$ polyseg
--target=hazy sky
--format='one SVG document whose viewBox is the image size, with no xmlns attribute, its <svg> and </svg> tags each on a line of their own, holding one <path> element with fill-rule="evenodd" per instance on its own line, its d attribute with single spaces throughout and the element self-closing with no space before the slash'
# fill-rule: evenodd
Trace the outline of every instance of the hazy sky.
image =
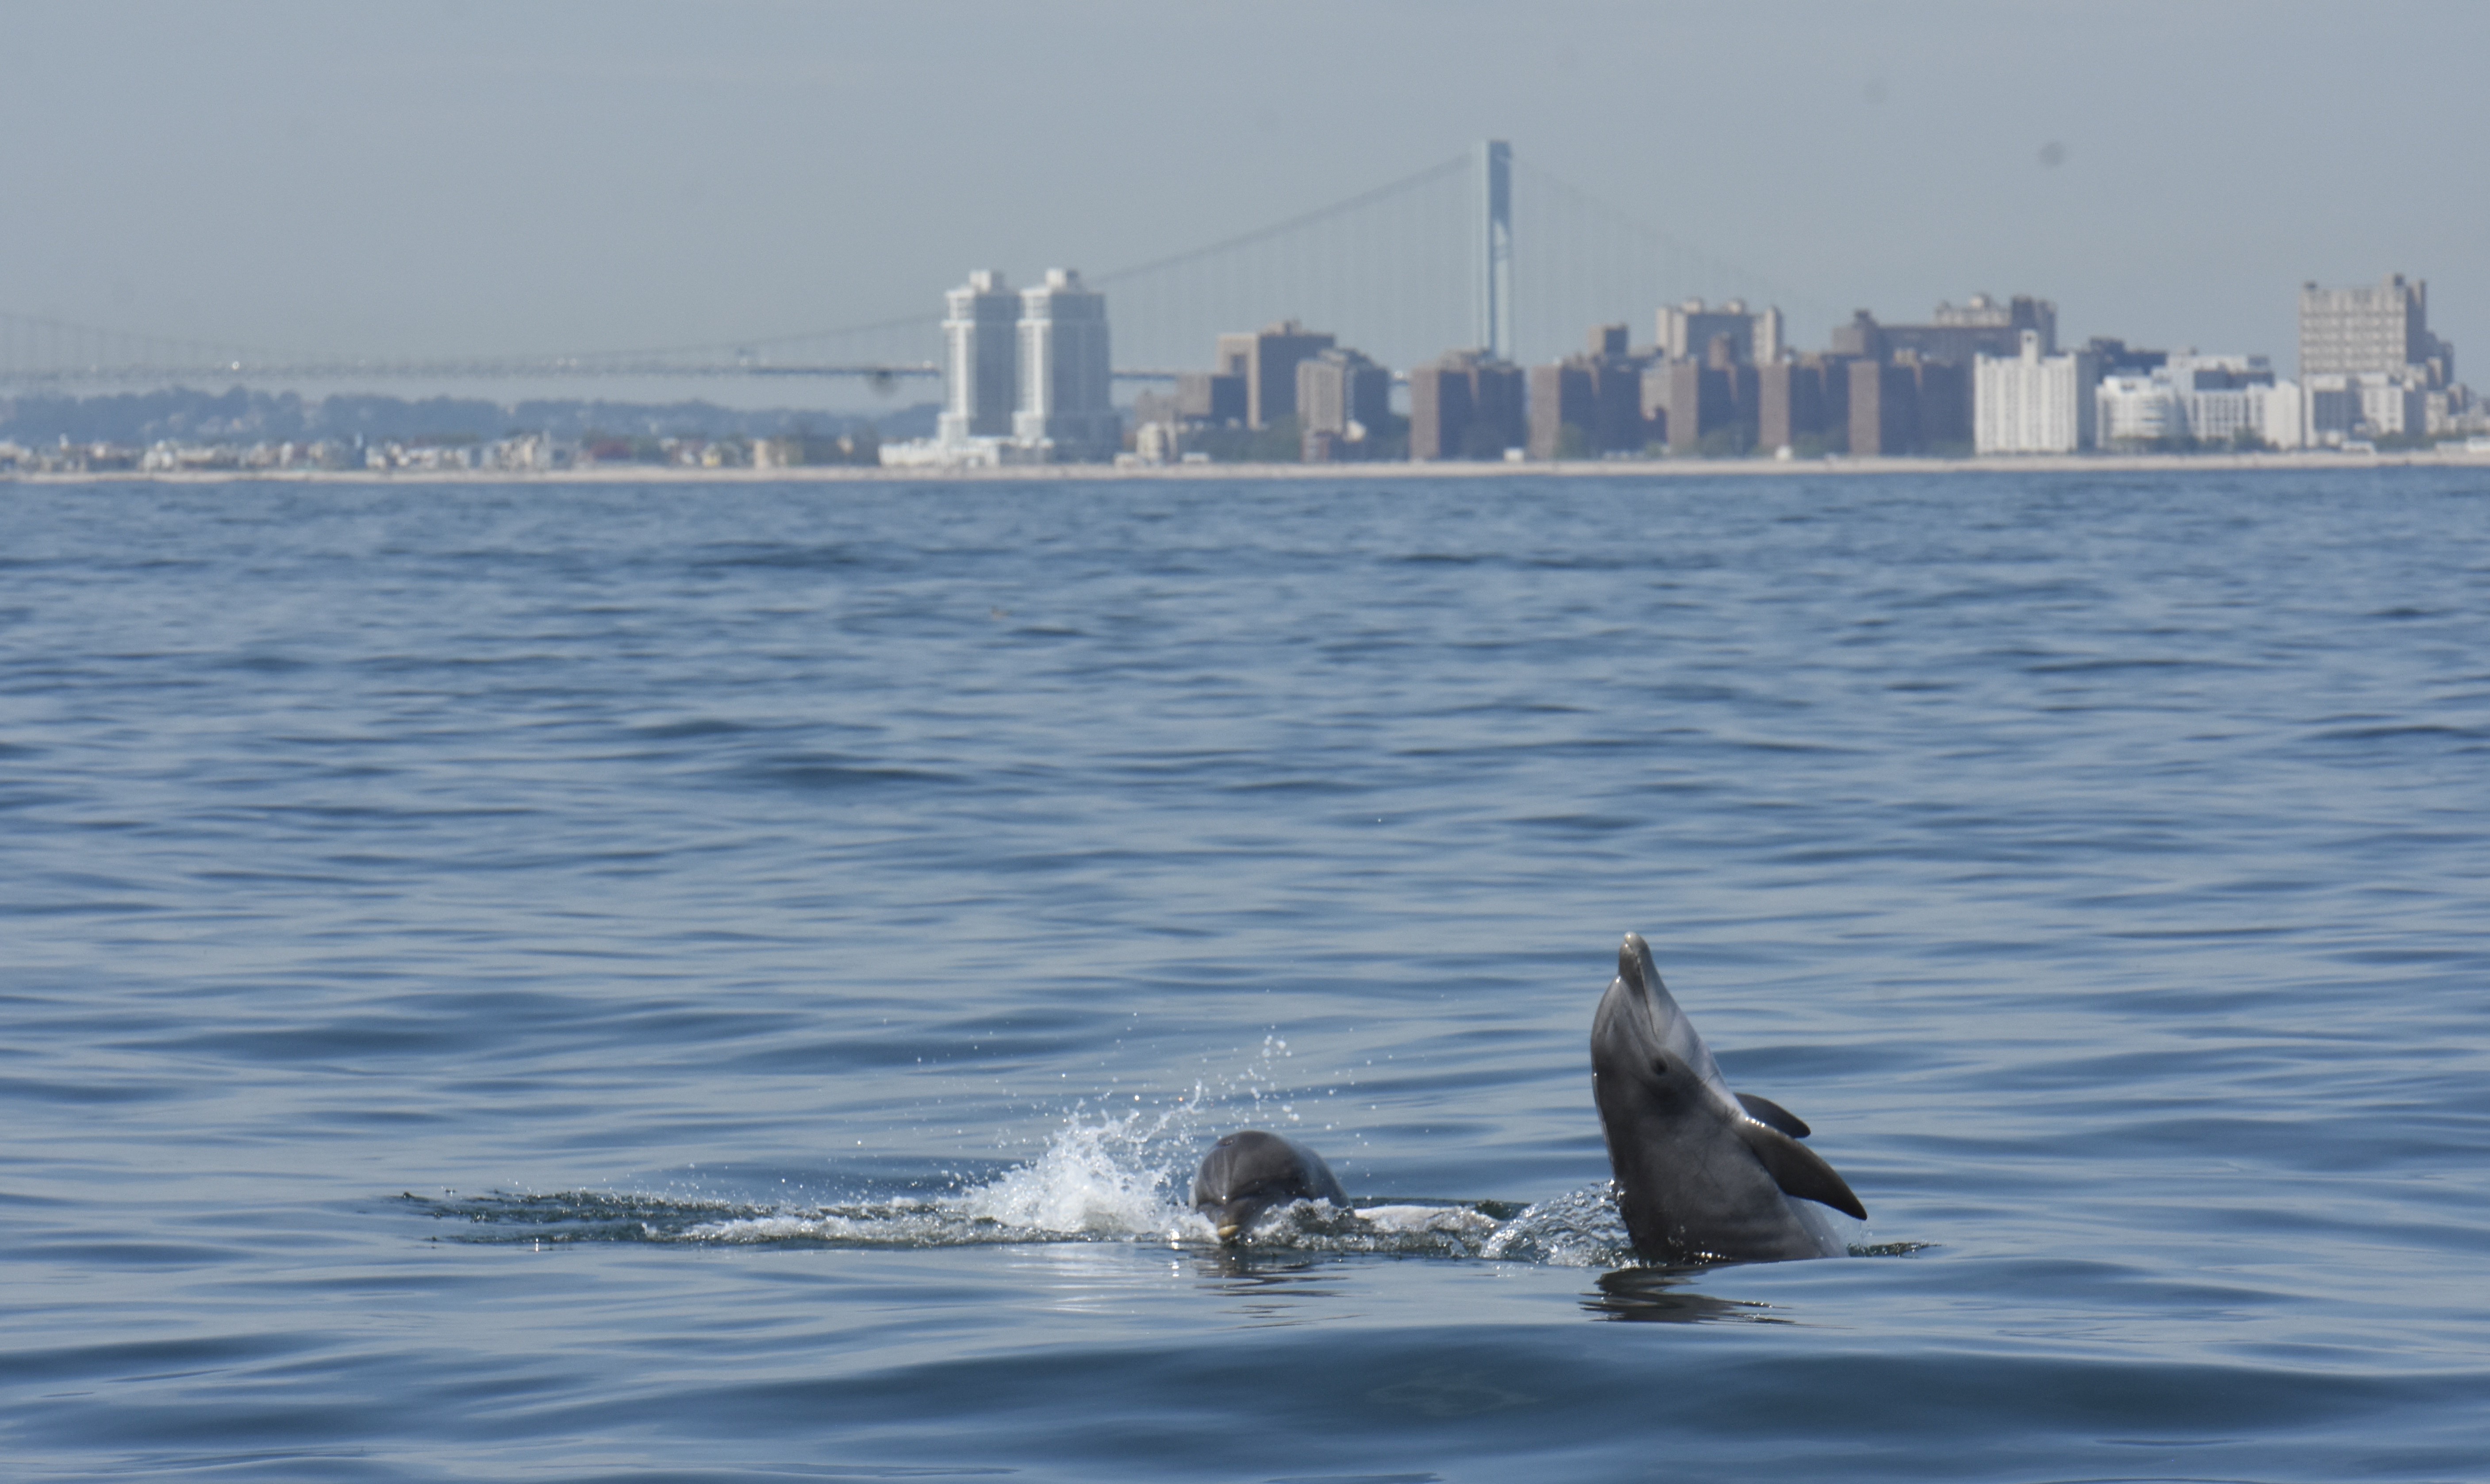
<svg viewBox="0 0 2490 1484">
<path fill-rule="evenodd" d="M 494 3 L 9 2 L 1 108 L 0 310 L 285 349 L 352 354 L 557 351 L 756 337 L 924 309 L 970 265 L 1118 267 L 1250 228 L 1429 165 L 1485 136 L 1811 302 L 1904 321 L 1977 290 L 2055 298 L 2065 335 L 2272 354 L 2289 369 L 2300 281 L 2365 282 L 2394 269 L 2430 279 L 2434 327 L 2457 343 L 2459 372 L 2490 385 L 2490 5 L 2296 3 L 1623 4 L 1112 4 Z M 1821 346 L 1827 325 L 1797 323 L 1793 339 Z"/>
</svg>

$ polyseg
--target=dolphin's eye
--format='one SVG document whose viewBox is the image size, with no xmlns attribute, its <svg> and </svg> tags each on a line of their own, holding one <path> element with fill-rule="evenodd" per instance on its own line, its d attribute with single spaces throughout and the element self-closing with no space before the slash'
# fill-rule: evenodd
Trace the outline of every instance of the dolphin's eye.
<svg viewBox="0 0 2490 1484">
<path fill-rule="evenodd" d="M 1655 1057 L 1651 1063 L 1651 1069 L 1654 1075 L 1664 1077 L 1667 1074 L 1668 1068 L 1665 1059 Z"/>
</svg>

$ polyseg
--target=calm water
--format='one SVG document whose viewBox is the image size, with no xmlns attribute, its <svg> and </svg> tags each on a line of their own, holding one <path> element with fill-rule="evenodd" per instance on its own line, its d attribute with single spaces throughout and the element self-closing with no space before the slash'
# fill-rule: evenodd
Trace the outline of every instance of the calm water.
<svg viewBox="0 0 2490 1484">
<path fill-rule="evenodd" d="M 0 487 L 0 1455 L 14 1477 L 277 1479 L 2459 1480 L 2490 1473 L 2490 474 L 2347 474 L 884 487 Z M 1634 1268 L 1617 1249 L 1584 1042 L 1624 931 L 1640 930 L 1734 1084 L 1793 1108 L 1870 1208 L 1853 1259 L 1673 1273 Z M 1235 1256 L 1205 1243 L 1177 1198 L 1206 1142 L 1242 1123 L 1284 1128 L 1320 1148 L 1377 1218 L 1289 1226 Z"/>
</svg>

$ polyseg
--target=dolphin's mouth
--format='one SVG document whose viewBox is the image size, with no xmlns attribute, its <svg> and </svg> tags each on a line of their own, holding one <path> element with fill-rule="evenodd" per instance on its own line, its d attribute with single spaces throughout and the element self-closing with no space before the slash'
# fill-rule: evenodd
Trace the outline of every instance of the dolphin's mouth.
<svg viewBox="0 0 2490 1484">
<path fill-rule="evenodd" d="M 1224 1245 L 1231 1245 L 1241 1238 L 1264 1208 L 1264 1203 L 1249 1200 L 1207 1203 L 1197 1208 L 1211 1223 L 1219 1242 Z"/>
</svg>

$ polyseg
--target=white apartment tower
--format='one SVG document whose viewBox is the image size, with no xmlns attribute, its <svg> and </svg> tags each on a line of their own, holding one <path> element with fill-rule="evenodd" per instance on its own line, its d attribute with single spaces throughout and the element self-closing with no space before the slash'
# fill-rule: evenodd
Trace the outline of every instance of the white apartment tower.
<svg viewBox="0 0 2490 1484">
<path fill-rule="evenodd" d="M 1112 457 L 1121 441 L 1121 418 L 1112 404 L 1109 333 L 1104 295 L 1084 287 L 1076 271 L 1049 269 L 1044 285 L 1023 290 L 1018 323 L 1019 398 L 1012 428 L 1015 440 L 1058 460 L 1079 461 Z"/>
<path fill-rule="evenodd" d="M 946 293 L 947 313 L 942 325 L 946 351 L 946 407 L 938 422 L 938 443 L 959 447 L 974 437 L 1010 437 L 1019 401 L 1018 331 L 1023 297 L 1009 289 L 1001 273 L 991 270 L 971 271 L 967 283 Z"/>
<path fill-rule="evenodd" d="M 2090 447 L 2095 443 L 2095 383 L 2099 380 L 2097 359 L 2084 351 L 2043 358 L 2041 332 L 2027 328 L 2020 335 L 2020 355 L 2012 357 L 1977 356 L 1975 366 L 1975 450 L 1980 453 L 2064 453 Z"/>
</svg>

